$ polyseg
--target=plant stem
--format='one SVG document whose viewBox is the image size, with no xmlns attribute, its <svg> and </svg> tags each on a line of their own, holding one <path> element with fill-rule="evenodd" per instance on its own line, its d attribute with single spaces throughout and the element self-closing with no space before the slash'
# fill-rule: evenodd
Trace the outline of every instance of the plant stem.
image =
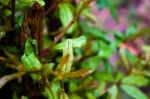
<svg viewBox="0 0 150 99">
<path fill-rule="evenodd" d="M 84 0 L 82 3 L 82 4 L 77 12 L 73 18 L 69 23 L 63 30 L 60 34 L 55 37 L 53 43 L 52 41 L 52 45 L 51 43 L 50 46 L 46 49 L 43 51 L 42 56 L 44 56 L 50 53 L 50 52 L 52 48 L 64 35 L 67 31 L 74 23 L 78 18 L 81 13 L 84 9 L 85 8 L 92 2 L 97 0 Z"/>
<path fill-rule="evenodd" d="M 24 75 L 26 73 L 24 72 L 20 72 L 16 73 L 4 76 L 1 78 L 0 79 L 0 89 L 8 82 L 16 78 L 18 78 Z"/>
<path fill-rule="evenodd" d="M 85 8 L 89 5 L 90 1 L 91 2 L 96 0 L 86 0 L 84 1 L 83 2 L 83 3 L 79 9 L 74 17 L 64 29 L 60 34 L 56 36 L 53 43 L 56 44 L 63 36 L 67 31 L 75 22 L 79 16 L 80 14 L 84 9 Z"/>
</svg>

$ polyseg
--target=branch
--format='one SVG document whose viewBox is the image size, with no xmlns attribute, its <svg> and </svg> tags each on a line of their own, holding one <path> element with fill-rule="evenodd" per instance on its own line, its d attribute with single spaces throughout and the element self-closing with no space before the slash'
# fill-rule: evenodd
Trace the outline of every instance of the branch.
<svg viewBox="0 0 150 99">
<path fill-rule="evenodd" d="M 83 2 L 83 3 L 79 9 L 74 17 L 64 29 L 60 34 L 56 36 L 53 43 L 56 44 L 63 36 L 67 31 L 75 22 L 79 16 L 80 14 L 84 9 L 85 8 L 90 4 L 88 3 L 92 3 L 91 2 L 96 0 L 86 0 L 84 1 Z"/>
<path fill-rule="evenodd" d="M 64 35 L 67 31 L 74 23 L 77 19 L 81 13 L 91 2 L 95 1 L 97 0 L 84 0 L 82 3 L 82 4 L 77 12 L 74 17 L 64 29 L 60 34 L 55 37 L 53 43 L 51 44 L 50 45 L 48 48 L 43 51 L 42 56 L 44 56 L 48 54 L 48 52 L 49 54 L 52 48 Z"/>
</svg>

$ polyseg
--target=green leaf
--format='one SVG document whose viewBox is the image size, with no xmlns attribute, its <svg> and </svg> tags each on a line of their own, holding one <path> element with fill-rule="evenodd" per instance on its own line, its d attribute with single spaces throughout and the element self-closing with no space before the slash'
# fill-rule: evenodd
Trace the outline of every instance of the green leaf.
<svg viewBox="0 0 150 99">
<path fill-rule="evenodd" d="M 86 37 L 84 36 L 80 36 L 78 37 L 70 40 L 72 40 L 72 47 L 75 48 L 79 48 L 85 45 L 86 43 Z M 63 50 L 64 47 L 67 41 L 68 40 L 63 41 L 62 43 L 58 44 L 53 48 L 56 50 Z"/>
<path fill-rule="evenodd" d="M 45 4 L 44 0 L 16 0 L 20 2 L 18 3 L 27 4 L 25 5 L 30 4 L 31 4 L 35 2 L 36 1 L 37 2 L 42 6 L 46 5 Z"/>
<path fill-rule="evenodd" d="M 33 0 L 31 1 L 36 1 L 42 6 L 46 5 L 45 4 L 44 0 Z"/>
<path fill-rule="evenodd" d="M 51 88 L 56 92 L 58 93 L 61 89 L 61 85 L 59 81 L 53 81 L 51 84 Z"/>
<path fill-rule="evenodd" d="M 92 42 L 92 44 L 89 44 L 89 46 L 91 45 L 93 47 L 91 47 L 91 50 L 93 53 L 96 53 L 99 52 L 100 48 L 101 48 L 101 41 L 94 41 L 94 42 Z M 88 46 L 88 45 L 85 45 Z M 88 44 L 88 43 L 87 44 Z"/>
<path fill-rule="evenodd" d="M 76 94 L 71 94 L 70 96 L 69 94 L 69 99 L 83 99 L 80 97 Z"/>
<path fill-rule="evenodd" d="M 21 99 L 30 99 L 26 96 L 21 96 Z"/>
<path fill-rule="evenodd" d="M 26 57 L 25 53 L 21 58 L 21 62 L 23 63 L 25 69 L 28 71 L 32 70 L 33 66 L 32 68 L 32 63 L 28 57 L 27 55 Z"/>
<path fill-rule="evenodd" d="M 53 99 L 53 97 L 51 93 L 48 89 L 49 88 L 45 88 L 45 90 L 46 91 L 42 92 L 42 95 L 48 99 Z"/>
<path fill-rule="evenodd" d="M 34 46 L 32 45 L 35 45 L 35 50 L 37 46 L 36 44 L 36 40 L 32 40 L 30 37 L 29 39 L 27 39 L 25 46 L 25 51 L 22 57 L 21 58 L 22 64 L 23 62 L 25 69 L 28 71 L 35 70 L 39 70 L 43 67 L 42 66 L 40 62 L 36 56 L 34 52 L 34 47 L 33 49 Z"/>
<path fill-rule="evenodd" d="M 89 69 L 96 70 L 99 65 L 101 57 L 100 58 L 97 54 L 97 56 L 95 56 L 88 58 L 81 63 L 81 67 L 84 68 Z"/>
<path fill-rule="evenodd" d="M 37 57 L 36 57 L 34 53 L 32 53 L 28 56 L 26 57 L 31 61 L 33 68 L 37 69 L 35 70 L 39 70 L 43 67 L 42 66 L 40 62 Z"/>
<path fill-rule="evenodd" d="M 42 92 L 42 95 L 48 99 L 58 99 L 58 95 L 54 88 L 53 88 L 51 84 L 49 84 L 46 88 L 45 86 L 45 90 L 46 91 Z"/>
<path fill-rule="evenodd" d="M 72 81 L 69 83 L 69 90 L 71 93 L 75 92 L 78 88 L 78 86 L 76 82 Z"/>
<path fill-rule="evenodd" d="M 138 61 L 138 57 L 133 54 L 128 50 L 126 50 L 128 49 L 124 50 L 130 64 L 134 64 Z"/>
<path fill-rule="evenodd" d="M 3 31 L 0 31 L 0 40 L 7 34 Z"/>
<path fill-rule="evenodd" d="M 28 3 L 34 1 L 32 0 L 16 0 L 22 3 Z"/>
<path fill-rule="evenodd" d="M 31 73 L 31 77 L 33 80 L 34 81 L 40 81 L 42 78 L 43 77 L 39 74 Z"/>
<path fill-rule="evenodd" d="M 114 51 L 115 51 L 116 45 L 113 43 L 109 44 L 109 45 L 103 42 L 101 42 L 101 48 L 98 54 L 101 58 L 107 58 L 111 57 Z"/>
<path fill-rule="evenodd" d="M 79 47 L 77 48 L 83 47 L 86 43 L 86 37 L 84 36 L 80 36 L 76 38 L 75 37 L 72 41 L 73 45 L 73 48 Z"/>
<path fill-rule="evenodd" d="M 110 98 L 108 99 L 117 99 L 118 91 L 118 89 L 116 85 L 114 85 L 108 89 L 108 93 L 110 94 Z"/>
<path fill-rule="evenodd" d="M 40 62 L 37 57 L 36 57 L 34 53 L 32 53 L 29 55 L 24 54 L 21 58 L 21 60 L 24 66 L 27 71 L 38 70 L 39 70 L 43 67 L 42 66 Z"/>
<path fill-rule="evenodd" d="M 114 43 L 116 43 L 117 46 L 123 42 L 124 41 L 124 37 L 122 33 L 118 31 L 114 31 L 113 34 L 115 38 Z"/>
<path fill-rule="evenodd" d="M 26 55 L 28 55 L 34 52 L 34 50 L 32 44 L 32 39 L 30 38 L 28 38 L 25 44 L 25 51 L 24 51 Z"/>
<path fill-rule="evenodd" d="M 93 76 L 97 79 L 97 80 L 102 81 L 112 82 L 114 79 L 111 73 L 106 72 L 102 71 L 104 72 L 94 72 Z"/>
<path fill-rule="evenodd" d="M 100 93 L 101 92 L 97 89 L 92 89 L 94 90 L 87 90 L 86 93 L 85 93 L 87 98 L 84 99 L 99 99 Z M 87 84 L 87 86 L 88 86 L 88 85 Z M 100 97 L 100 99 L 101 99 L 101 98 Z"/>
<path fill-rule="evenodd" d="M 124 76 L 123 72 L 118 71 L 115 77 L 115 81 L 118 82 L 124 77 Z"/>
<path fill-rule="evenodd" d="M 59 7 L 58 5 L 59 9 L 59 16 L 62 24 L 64 28 L 66 27 L 73 18 L 73 6 L 69 3 L 59 3 Z M 71 33 L 76 29 L 77 25 L 76 21 L 69 29 L 67 32 L 67 33 Z"/>
<path fill-rule="evenodd" d="M 86 92 L 86 96 L 87 98 L 85 99 L 95 99 L 97 98 L 93 95 L 94 94 L 90 92 Z"/>
<path fill-rule="evenodd" d="M 137 31 L 137 26 L 134 24 L 133 24 L 129 26 L 125 34 L 125 37 L 128 38 L 133 36 L 136 35 Z"/>
<path fill-rule="evenodd" d="M 150 29 L 149 27 L 144 27 L 146 28 L 141 28 L 140 30 L 136 31 L 136 34 L 129 37 L 129 39 L 134 40 L 141 37 L 142 36 L 146 36 L 148 33 L 149 35 Z"/>
<path fill-rule="evenodd" d="M 36 55 L 38 55 L 38 41 L 37 43 L 36 39 L 34 39 L 31 41 L 32 47 Z"/>
<path fill-rule="evenodd" d="M 123 90 L 130 96 L 135 99 L 148 99 L 148 97 L 136 87 L 134 86 L 122 84 L 121 86 L 122 90 Z"/>
<path fill-rule="evenodd" d="M 11 10 L 6 9 L 4 12 L 4 13 L 6 16 L 10 16 L 12 14 Z"/>
<path fill-rule="evenodd" d="M 13 94 L 12 99 L 19 99 L 19 97 L 18 97 L 16 92 L 14 90 Z"/>
<path fill-rule="evenodd" d="M 21 9 L 22 10 L 26 8 L 27 7 L 31 7 L 33 4 L 32 0 L 16 0 L 16 9 Z M 21 5 L 21 6 L 20 7 L 20 5 Z M 16 21 L 17 21 L 17 20 L 16 19 Z"/>
<path fill-rule="evenodd" d="M 127 84 L 135 85 L 140 87 L 148 85 L 149 81 L 148 79 L 142 76 L 138 75 L 129 75 L 131 76 L 126 76 L 128 77 L 123 78 L 121 82 Z"/>
<path fill-rule="evenodd" d="M 80 24 L 80 28 L 81 27 L 83 31 L 86 36 L 87 37 L 92 38 L 96 38 L 103 42 L 104 43 L 109 44 L 110 42 L 106 34 L 108 33 L 106 33 L 103 31 L 102 31 L 98 28 L 91 25 L 90 26 L 88 22 L 83 22 L 85 23 L 81 22 Z"/>
<path fill-rule="evenodd" d="M 107 59 L 103 59 L 104 67 L 105 67 L 105 71 L 110 72 L 108 73 L 113 73 L 113 67 L 112 66 Z"/>
<path fill-rule="evenodd" d="M 7 0 L 3 1 L 5 0 L 0 0 L 0 3 L 3 5 L 7 5 L 5 6 L 9 5 L 10 0 Z"/>
<path fill-rule="evenodd" d="M 108 7 L 112 16 L 116 21 L 118 17 L 118 13 L 117 6 L 113 0 L 108 0 Z"/>
</svg>

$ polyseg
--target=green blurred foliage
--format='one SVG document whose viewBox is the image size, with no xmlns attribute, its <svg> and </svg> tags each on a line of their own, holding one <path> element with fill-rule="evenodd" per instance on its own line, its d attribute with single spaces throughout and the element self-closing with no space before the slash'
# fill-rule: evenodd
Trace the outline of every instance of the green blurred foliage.
<svg viewBox="0 0 150 99">
<path fill-rule="evenodd" d="M 123 85 L 125 84 L 121 85 L 122 90 L 123 90 L 133 98 L 138 99 L 148 99 L 148 97 L 136 87 L 131 85 Z"/>
<path fill-rule="evenodd" d="M 109 10 L 113 18 L 117 20 L 118 16 L 118 12 L 117 7 L 116 1 L 115 3 L 113 0 L 97 0 L 97 4 L 98 8 L 102 9 L 103 8 L 108 7 Z"/>
</svg>

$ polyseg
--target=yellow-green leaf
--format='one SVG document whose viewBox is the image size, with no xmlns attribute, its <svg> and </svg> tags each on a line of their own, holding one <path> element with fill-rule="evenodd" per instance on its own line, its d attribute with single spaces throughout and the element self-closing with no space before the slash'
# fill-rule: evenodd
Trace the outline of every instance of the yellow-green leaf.
<svg viewBox="0 0 150 99">
<path fill-rule="evenodd" d="M 90 69 L 82 69 L 72 72 L 70 72 L 66 74 L 66 77 L 74 78 L 77 77 L 85 77 L 85 76 L 90 74 L 94 71 Z"/>
<path fill-rule="evenodd" d="M 69 99 L 68 95 L 64 92 L 61 92 L 60 95 L 60 99 Z"/>
<path fill-rule="evenodd" d="M 63 72 L 61 73 L 66 73 L 70 72 L 72 64 L 73 64 L 73 56 L 74 58 L 73 53 L 73 49 L 72 40 L 71 39 L 67 39 L 65 43 L 65 45 L 63 49 L 63 54 L 62 59 L 59 65 L 58 64 L 58 69 L 59 69 Z"/>
</svg>

